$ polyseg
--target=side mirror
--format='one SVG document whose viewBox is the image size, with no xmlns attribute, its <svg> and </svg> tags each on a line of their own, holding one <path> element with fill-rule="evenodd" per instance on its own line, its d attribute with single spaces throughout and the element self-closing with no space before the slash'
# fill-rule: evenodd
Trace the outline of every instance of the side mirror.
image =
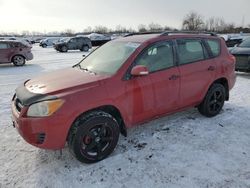
<svg viewBox="0 0 250 188">
<path fill-rule="evenodd" d="M 149 74 L 149 71 L 147 67 L 143 65 L 136 65 L 136 66 L 132 68 L 131 73 L 132 76 L 144 76 Z"/>
</svg>

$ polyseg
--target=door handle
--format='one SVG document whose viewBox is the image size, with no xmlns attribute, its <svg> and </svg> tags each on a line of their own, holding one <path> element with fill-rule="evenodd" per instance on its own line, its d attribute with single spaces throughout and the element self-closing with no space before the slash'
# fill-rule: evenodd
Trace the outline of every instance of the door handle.
<svg viewBox="0 0 250 188">
<path fill-rule="evenodd" d="M 176 80 L 181 76 L 177 75 L 171 75 L 173 76 L 169 77 L 169 80 Z"/>
<path fill-rule="evenodd" d="M 208 71 L 214 71 L 215 70 L 215 66 L 209 66 L 208 69 Z"/>
</svg>

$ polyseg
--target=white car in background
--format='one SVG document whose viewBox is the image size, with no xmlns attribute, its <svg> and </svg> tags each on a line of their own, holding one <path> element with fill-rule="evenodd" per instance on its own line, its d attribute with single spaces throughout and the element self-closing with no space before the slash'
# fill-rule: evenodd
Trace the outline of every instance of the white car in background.
<svg viewBox="0 0 250 188">
<path fill-rule="evenodd" d="M 49 37 L 51 38 L 47 38 L 40 41 L 39 45 L 44 48 L 51 46 L 53 46 L 53 44 L 58 43 L 56 42 L 60 42 L 58 41 L 62 38 L 60 37 Z"/>
<path fill-rule="evenodd" d="M 111 36 L 97 33 L 92 33 L 88 35 L 86 35 L 84 36 L 90 38 L 91 42 L 92 42 L 92 46 L 98 46 L 102 45 L 111 40 Z"/>
</svg>

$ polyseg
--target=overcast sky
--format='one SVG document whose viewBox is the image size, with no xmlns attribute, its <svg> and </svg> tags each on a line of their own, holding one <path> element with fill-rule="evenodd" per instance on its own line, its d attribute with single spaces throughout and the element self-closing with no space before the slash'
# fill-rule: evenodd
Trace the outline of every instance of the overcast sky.
<svg viewBox="0 0 250 188">
<path fill-rule="evenodd" d="M 233 22 L 237 25 L 241 26 L 243 22 L 246 25 L 250 24 L 250 0 L 166 0 L 85 0 L 0 0 L 0 31 L 9 32 L 20 32 L 24 30 L 47 32 L 54 31 L 62 31 L 66 29 L 71 29 L 75 31 L 83 31 L 83 29 L 89 26 L 93 27 L 97 25 L 103 25 L 114 29 L 118 24 L 136 29 L 139 24 L 148 24 L 152 22 L 177 28 L 180 28 L 183 17 L 192 10 L 197 12 L 204 16 L 204 18 L 215 16 L 224 18 L 228 22 Z"/>
</svg>

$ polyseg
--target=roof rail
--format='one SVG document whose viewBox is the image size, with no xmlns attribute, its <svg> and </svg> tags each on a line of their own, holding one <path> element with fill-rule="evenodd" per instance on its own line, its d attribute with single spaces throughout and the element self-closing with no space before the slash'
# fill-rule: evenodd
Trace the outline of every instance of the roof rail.
<svg viewBox="0 0 250 188">
<path fill-rule="evenodd" d="M 139 35 L 152 34 L 161 34 L 164 32 L 160 31 L 162 32 L 142 32 L 134 33 L 130 33 L 123 36 L 125 37 L 134 36 L 135 35 Z"/>
<path fill-rule="evenodd" d="M 160 31 L 156 32 L 146 32 L 130 33 L 123 36 L 126 37 L 137 35 L 153 34 L 160 34 L 160 36 L 168 35 L 173 34 L 202 34 L 207 35 L 216 36 L 218 35 L 214 32 L 200 31 Z"/>
<path fill-rule="evenodd" d="M 161 36 L 165 35 L 174 34 L 202 34 L 214 36 L 217 36 L 217 34 L 213 32 L 201 31 L 164 31 L 165 32 L 161 33 Z"/>
</svg>

